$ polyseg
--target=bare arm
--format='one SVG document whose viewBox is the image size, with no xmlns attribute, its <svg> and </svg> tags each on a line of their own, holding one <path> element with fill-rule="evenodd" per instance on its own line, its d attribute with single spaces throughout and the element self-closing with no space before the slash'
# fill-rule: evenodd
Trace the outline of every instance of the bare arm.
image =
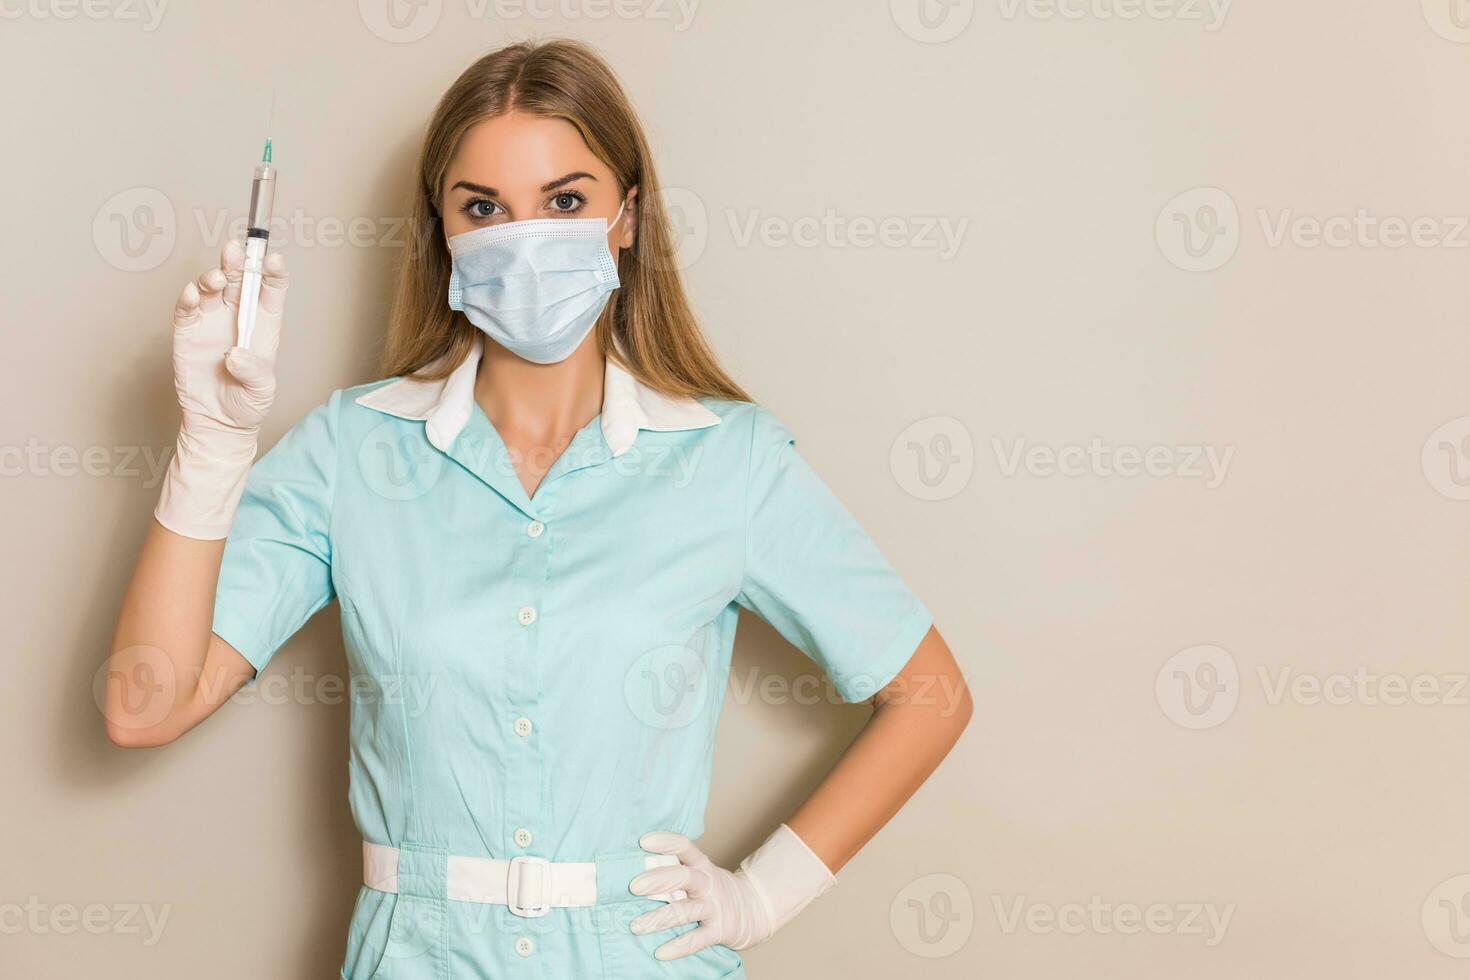
<svg viewBox="0 0 1470 980">
<path fill-rule="evenodd" d="M 108 738 L 123 747 L 149 747 L 171 742 L 208 717 L 254 675 L 254 668 L 227 643 L 211 632 L 214 599 L 224 540 L 197 540 L 172 532 L 153 520 L 127 588 L 113 638 L 102 702 Z"/>
<path fill-rule="evenodd" d="M 952 655 L 940 635 L 931 626 L 900 673 L 872 699 L 877 707 L 871 720 L 805 803 L 733 872 L 715 865 L 687 836 L 669 832 L 646 833 L 639 841 L 646 851 L 677 856 L 679 864 L 642 872 L 629 885 L 634 895 L 650 895 L 683 889 L 689 897 L 664 904 L 631 920 L 629 928 L 641 935 L 697 920 L 701 925 L 664 943 L 653 952 L 657 960 L 677 959 L 719 942 L 739 951 L 766 940 L 835 883 L 835 873 L 898 811 L 952 748 L 973 712 L 971 699 Z"/>
<path fill-rule="evenodd" d="M 849 861 L 904 805 L 951 750 L 972 717 L 973 703 L 955 658 L 939 633 L 931 628 L 900 673 L 873 698 L 876 708 L 872 718 L 812 794 L 786 823 L 834 873 Z"/>
</svg>

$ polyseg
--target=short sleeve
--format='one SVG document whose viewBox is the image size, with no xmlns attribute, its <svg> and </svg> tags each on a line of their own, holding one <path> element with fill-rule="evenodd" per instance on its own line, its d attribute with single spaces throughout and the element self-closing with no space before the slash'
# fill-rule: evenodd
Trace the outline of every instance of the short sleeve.
<svg viewBox="0 0 1470 980">
<path fill-rule="evenodd" d="M 330 524 L 337 466 L 336 421 L 340 393 L 334 393 L 329 401 L 312 410 L 253 465 L 225 546 L 216 594 L 212 631 L 230 644 L 259 672 L 293 633 L 334 597 L 331 573 Z"/>
<path fill-rule="evenodd" d="M 898 674 L 933 623 L 931 613 L 903 581 L 852 516 L 798 453 L 790 432 L 770 412 L 755 409 L 746 508 L 746 562 L 737 602 L 760 616 L 824 670 L 845 702 L 869 699 Z"/>
</svg>

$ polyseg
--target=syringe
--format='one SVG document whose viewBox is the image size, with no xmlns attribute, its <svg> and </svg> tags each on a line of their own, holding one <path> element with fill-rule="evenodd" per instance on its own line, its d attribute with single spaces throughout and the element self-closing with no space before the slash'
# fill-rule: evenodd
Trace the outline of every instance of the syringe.
<svg viewBox="0 0 1470 980">
<path fill-rule="evenodd" d="M 262 161 L 255 167 L 247 226 L 245 257 L 237 322 L 237 346 L 248 349 L 253 333 L 259 302 L 264 260 L 266 254 L 272 213 L 276 171 L 272 164 L 272 141 L 268 138 L 265 143 Z"/>
</svg>

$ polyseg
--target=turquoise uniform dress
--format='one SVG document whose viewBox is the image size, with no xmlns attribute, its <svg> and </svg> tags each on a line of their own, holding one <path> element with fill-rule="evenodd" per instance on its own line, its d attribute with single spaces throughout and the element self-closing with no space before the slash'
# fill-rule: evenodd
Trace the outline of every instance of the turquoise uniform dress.
<svg viewBox="0 0 1470 980">
<path fill-rule="evenodd" d="M 865 701 L 898 673 L 931 625 L 931 615 L 796 450 L 790 432 L 769 412 L 750 403 L 662 396 L 608 361 L 602 412 L 580 430 L 528 498 L 506 447 L 473 397 L 479 347 L 442 382 L 403 377 L 336 392 L 293 427 L 254 467 L 224 552 L 212 629 L 258 669 L 321 607 L 337 599 L 351 675 L 349 806 L 365 842 L 399 848 L 396 892 L 361 887 L 350 923 L 342 975 L 347 980 L 741 978 L 740 955 L 721 944 L 680 960 L 659 962 L 652 950 L 691 925 L 639 937 L 626 924 L 659 901 L 630 894 L 627 883 L 645 867 L 639 837 L 655 829 L 702 835 L 715 737 L 740 607 L 754 611 L 823 668 L 842 700 Z M 500 905 L 447 898 L 446 878 L 454 856 L 509 859 L 518 855 L 596 864 L 596 903 L 525 918 Z"/>
</svg>

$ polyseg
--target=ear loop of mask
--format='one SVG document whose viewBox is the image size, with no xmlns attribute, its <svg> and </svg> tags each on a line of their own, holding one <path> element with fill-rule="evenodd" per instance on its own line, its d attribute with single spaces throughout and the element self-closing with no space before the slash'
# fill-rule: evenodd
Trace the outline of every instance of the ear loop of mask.
<svg viewBox="0 0 1470 980">
<path fill-rule="evenodd" d="M 610 233 L 612 229 L 620 220 L 626 208 L 627 198 L 624 197 L 617 214 L 613 220 L 608 226 L 608 232 Z M 611 266 L 611 273 L 613 277 L 617 277 L 617 270 L 615 264 Z M 616 295 L 610 299 L 610 304 L 614 304 L 617 302 Z M 608 315 L 606 310 L 602 315 Z M 599 321 L 601 320 L 601 316 L 599 316 Z"/>
</svg>

